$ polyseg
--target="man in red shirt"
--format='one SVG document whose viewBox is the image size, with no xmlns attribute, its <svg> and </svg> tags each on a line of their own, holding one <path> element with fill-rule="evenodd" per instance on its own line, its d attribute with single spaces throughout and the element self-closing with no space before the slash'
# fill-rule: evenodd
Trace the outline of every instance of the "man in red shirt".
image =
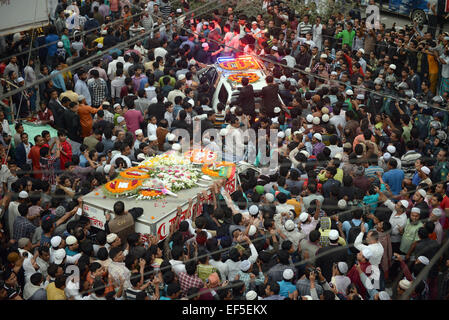
<svg viewBox="0 0 449 320">
<path fill-rule="evenodd" d="M 35 145 L 31 148 L 29 153 L 28 158 L 32 160 L 32 168 L 34 173 L 34 177 L 37 179 L 42 179 L 42 173 L 39 171 L 41 170 L 40 163 L 40 150 L 44 144 L 44 140 L 41 135 L 38 135 L 34 137 Z"/>
<path fill-rule="evenodd" d="M 436 184 L 435 189 L 435 193 L 436 193 L 440 194 L 443 198 L 441 202 L 440 203 L 440 207 L 443 211 L 443 215 L 440 219 L 440 223 L 443 227 L 443 231 L 449 229 L 449 220 L 446 215 L 448 211 L 449 213 L 449 197 L 446 195 L 447 183 L 441 182 Z"/>
<path fill-rule="evenodd" d="M 72 161 L 72 148 L 70 144 L 66 141 L 67 137 L 65 133 L 62 131 L 58 131 L 59 146 L 60 156 L 60 166 L 61 170 L 65 170 L 65 163 Z"/>
</svg>

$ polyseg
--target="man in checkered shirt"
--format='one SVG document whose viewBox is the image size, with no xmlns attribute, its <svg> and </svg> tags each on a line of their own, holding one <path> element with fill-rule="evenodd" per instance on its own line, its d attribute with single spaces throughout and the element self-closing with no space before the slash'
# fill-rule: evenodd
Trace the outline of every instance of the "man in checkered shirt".
<svg viewBox="0 0 449 320">
<path fill-rule="evenodd" d="M 88 80 L 87 84 L 90 92 L 91 93 L 92 107 L 97 108 L 100 106 L 107 96 L 107 85 L 104 79 L 100 78 L 99 71 L 94 69 L 90 71 L 92 78 Z"/>
<path fill-rule="evenodd" d="M 189 261 L 185 264 L 186 272 L 187 273 L 183 272 L 178 273 L 180 286 L 181 286 L 182 296 L 186 296 L 188 290 L 195 287 L 200 288 L 204 287 L 204 282 L 200 279 L 196 273 L 197 262 L 195 261 Z"/>
</svg>

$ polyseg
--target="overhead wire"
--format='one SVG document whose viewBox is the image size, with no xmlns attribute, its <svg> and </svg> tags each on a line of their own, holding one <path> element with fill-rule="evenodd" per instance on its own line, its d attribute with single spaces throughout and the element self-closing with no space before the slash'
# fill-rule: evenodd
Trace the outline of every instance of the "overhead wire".
<svg viewBox="0 0 449 320">
<path fill-rule="evenodd" d="M 133 19 L 136 17 L 141 16 L 145 13 L 144 12 L 138 13 L 125 18 L 120 18 L 110 22 L 88 30 L 78 31 L 80 30 L 75 30 L 72 34 L 68 36 L 70 38 L 68 39 L 73 39 L 77 36 L 79 35 L 83 37 L 89 34 L 102 29 L 103 25 L 106 27 L 110 27 L 114 25 L 122 22 L 129 19 Z M 56 44 L 62 40 L 58 40 L 56 41 L 50 42 L 40 46 L 32 48 L 31 52 L 49 47 L 50 46 Z M 26 51 L 25 51 L 2 58 L 0 60 L 8 60 L 15 56 L 17 57 L 26 54 Z M 176 1 L 172 0 L 171 4 L 176 3 L 174 2 Z M 34 33 L 35 29 L 34 27 L 33 31 Z"/>
<path fill-rule="evenodd" d="M 91 61 L 100 59 L 100 57 L 106 53 L 116 49 L 119 49 L 128 47 L 130 43 L 136 42 L 156 31 L 159 31 L 165 25 L 161 25 L 151 30 L 147 31 L 129 39 L 119 43 L 107 49 L 100 55 L 95 54 L 91 56 L 79 61 L 72 65 L 59 71 L 62 74 L 69 71 L 77 69 L 81 67 L 85 64 Z M 11 91 L 7 93 L 0 94 L 0 100 L 7 98 L 26 89 L 37 85 L 45 82 L 52 79 L 53 77 L 52 75 L 48 75 L 31 83 Z M 189 15 L 193 13 L 209 7 L 214 4 L 222 0 L 213 0 L 207 3 L 188 12 Z M 187 14 L 187 12 L 176 18 L 179 19 L 184 16 L 185 18 Z M 212 6 L 212 10 L 220 6 L 219 5 Z"/>
</svg>

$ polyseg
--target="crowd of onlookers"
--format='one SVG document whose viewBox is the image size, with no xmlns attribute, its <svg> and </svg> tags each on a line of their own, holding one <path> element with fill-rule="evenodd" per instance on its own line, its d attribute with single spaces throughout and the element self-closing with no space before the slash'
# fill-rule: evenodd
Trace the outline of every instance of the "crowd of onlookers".
<svg viewBox="0 0 449 320">
<path fill-rule="evenodd" d="M 449 35 L 421 25 L 396 30 L 381 24 L 379 29 L 367 29 L 359 10 L 353 9 L 348 16 L 338 12 L 327 19 L 306 15 L 296 16 L 288 2 L 264 1 L 258 16 L 247 16 L 225 6 L 197 15 L 186 0 L 177 5 L 168 1 L 89 0 L 75 1 L 49 1 L 51 25 L 31 42 L 29 33 L 21 32 L 0 38 L 1 63 L 0 157 L 1 161 L 0 294 L 1 300 L 122 300 L 170 300 L 174 299 L 205 300 L 333 300 L 448 299 L 449 257 L 447 248 L 440 252 L 447 240 L 449 202 L 447 141 L 449 74 Z M 251 169 L 240 175 L 240 188 L 230 195 L 216 182 L 210 190 L 214 197 L 203 205 L 202 215 L 177 223 L 163 242 L 154 235 L 145 238 L 135 232 L 135 221 L 146 212 L 141 208 L 127 208 L 118 200 L 103 230 L 94 229 L 82 209 L 82 198 L 140 160 L 170 150 L 177 151 L 175 144 L 185 142 L 173 133 L 176 128 L 193 132 L 197 120 L 202 129 L 218 128 L 225 147 L 211 137 L 205 137 L 203 146 L 227 157 L 234 146 L 246 151 L 238 157 L 231 155 L 232 161 L 247 160 L 248 150 L 257 150 L 255 165 L 262 173 Z M 268 75 L 263 89 L 257 92 L 245 77 L 238 95 L 230 102 L 214 102 L 215 84 L 199 72 L 220 56 L 257 55 Z M 261 150 L 256 142 L 242 138 L 247 129 L 277 130 L 277 144 Z M 41 134 L 30 136 L 24 131 L 25 119 L 43 128 Z M 279 160 L 275 170 L 269 170 L 261 155 Z M 26 53 L 31 43 L 35 49 L 29 59 Z M 18 88 L 23 89 L 10 96 L 4 96 Z"/>
</svg>

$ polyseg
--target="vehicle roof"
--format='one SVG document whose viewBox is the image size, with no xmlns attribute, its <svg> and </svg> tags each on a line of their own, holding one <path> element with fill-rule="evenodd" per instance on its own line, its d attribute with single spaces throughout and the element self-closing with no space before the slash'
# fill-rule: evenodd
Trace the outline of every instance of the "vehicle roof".
<svg viewBox="0 0 449 320">
<path fill-rule="evenodd" d="M 237 58 L 229 57 L 221 57 L 217 59 L 215 66 L 217 70 L 222 72 L 222 76 L 226 81 L 229 76 L 233 74 L 244 73 L 255 73 L 259 77 L 258 81 L 251 83 L 255 91 L 259 91 L 268 84 L 265 82 L 266 75 L 263 64 L 260 60 L 254 57 L 250 56 L 242 56 Z M 240 70 L 230 70 L 222 68 L 220 64 L 224 62 L 233 62 L 239 60 L 244 60 L 249 61 L 252 65 L 257 67 L 252 67 Z M 237 88 L 243 87 L 240 82 L 233 82 L 232 84 Z"/>
</svg>

